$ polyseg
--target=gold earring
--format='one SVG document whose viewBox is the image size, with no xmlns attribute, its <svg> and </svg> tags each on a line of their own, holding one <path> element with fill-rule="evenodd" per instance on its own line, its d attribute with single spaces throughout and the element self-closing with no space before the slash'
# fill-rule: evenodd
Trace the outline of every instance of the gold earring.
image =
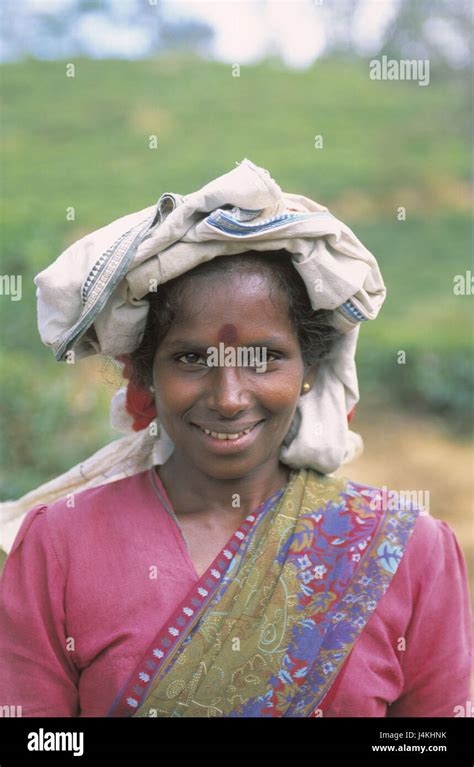
<svg viewBox="0 0 474 767">
<path fill-rule="evenodd" d="M 307 382 L 305 382 L 302 388 L 303 392 L 307 392 L 311 389 L 311 385 Z"/>
</svg>

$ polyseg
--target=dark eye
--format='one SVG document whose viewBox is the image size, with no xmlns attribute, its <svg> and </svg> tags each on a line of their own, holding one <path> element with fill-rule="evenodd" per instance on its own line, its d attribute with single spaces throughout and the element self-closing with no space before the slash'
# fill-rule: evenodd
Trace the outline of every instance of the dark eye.
<svg viewBox="0 0 474 767">
<path fill-rule="evenodd" d="M 195 365 L 199 364 L 199 360 L 202 360 L 202 364 L 207 365 L 207 361 L 205 360 L 203 356 L 197 353 L 186 353 L 177 357 L 178 362 L 183 362 L 183 364 L 190 365 Z"/>
<path fill-rule="evenodd" d="M 260 373 L 266 371 L 264 365 L 269 365 L 272 363 L 277 362 L 281 360 L 283 355 L 281 353 L 272 351 L 267 351 L 265 355 L 263 355 L 259 358 L 257 358 L 251 366 L 253 370 L 254 369 L 258 370 Z"/>
<path fill-rule="evenodd" d="M 270 363 L 281 360 L 282 358 L 282 354 L 277 352 L 269 351 L 266 354 L 266 363 Z"/>
</svg>

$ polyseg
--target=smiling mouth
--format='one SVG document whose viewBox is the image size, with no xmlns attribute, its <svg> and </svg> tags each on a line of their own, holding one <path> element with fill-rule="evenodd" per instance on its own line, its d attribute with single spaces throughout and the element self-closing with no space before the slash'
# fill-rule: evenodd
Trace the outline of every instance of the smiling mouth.
<svg viewBox="0 0 474 767">
<path fill-rule="evenodd" d="M 217 432 L 206 429 L 196 424 L 195 425 L 202 431 L 207 435 L 212 437 L 223 441 L 228 440 L 234 440 L 238 439 L 243 436 L 249 434 L 261 421 L 245 429 L 238 432 Z"/>
</svg>

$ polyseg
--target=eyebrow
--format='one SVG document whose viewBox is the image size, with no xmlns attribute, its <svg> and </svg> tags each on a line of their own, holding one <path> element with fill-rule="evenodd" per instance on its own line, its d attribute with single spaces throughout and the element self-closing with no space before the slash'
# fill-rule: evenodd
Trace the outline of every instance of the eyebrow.
<svg viewBox="0 0 474 767">
<path fill-rule="evenodd" d="M 192 348 L 201 351 L 206 351 L 213 344 L 204 344 L 200 341 L 189 339 L 177 339 L 171 342 L 167 342 L 166 345 L 170 350 L 186 348 Z M 236 346 L 272 347 L 277 346 L 286 342 L 281 336 L 275 336 L 270 338 L 256 340 L 252 343 L 240 344 Z"/>
</svg>

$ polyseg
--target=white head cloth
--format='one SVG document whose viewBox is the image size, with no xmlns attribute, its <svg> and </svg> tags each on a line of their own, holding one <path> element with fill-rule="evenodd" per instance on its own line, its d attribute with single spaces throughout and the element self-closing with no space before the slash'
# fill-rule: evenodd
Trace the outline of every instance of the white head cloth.
<svg viewBox="0 0 474 767">
<path fill-rule="evenodd" d="M 296 433 L 290 444 L 281 448 L 280 460 L 292 468 L 309 467 L 329 475 L 364 449 L 361 437 L 348 428 L 347 416 L 359 399 L 355 354 L 361 321 L 376 319 L 387 292 L 376 260 L 347 226 L 332 215 L 327 208 L 302 195 L 283 192 L 267 171 L 245 158 L 235 168 L 187 196 L 174 193 L 163 193 L 155 205 L 120 218 L 72 244 L 53 263 L 36 276 L 39 333 L 43 342 L 53 350 L 57 360 L 65 360 L 73 351 L 76 360 L 93 354 L 116 356 L 133 351 L 145 326 L 148 308 L 147 292 L 210 259 L 252 250 L 264 251 L 286 249 L 304 282 L 313 308 L 333 310 L 330 322 L 344 334 L 329 355 L 320 362 L 313 390 L 300 397 L 295 418 Z M 8 551 L 25 513 L 33 506 L 145 470 L 151 465 L 164 463 L 175 447 L 161 425 L 155 437 L 147 430 L 131 432 L 132 419 L 125 410 L 125 389 L 120 389 L 112 400 L 111 424 L 128 435 L 114 441 L 71 470 L 14 501 L 0 503 L 0 547 Z"/>
</svg>

